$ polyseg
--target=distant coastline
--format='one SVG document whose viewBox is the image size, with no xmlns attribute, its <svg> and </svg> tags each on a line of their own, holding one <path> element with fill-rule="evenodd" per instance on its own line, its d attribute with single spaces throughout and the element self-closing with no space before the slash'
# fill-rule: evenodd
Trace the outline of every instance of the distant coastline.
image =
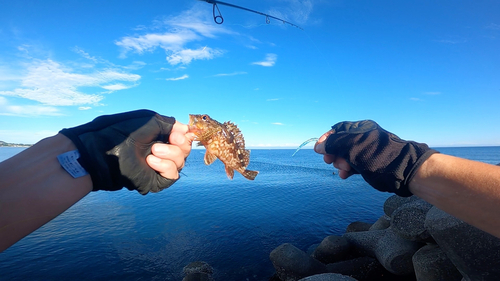
<svg viewBox="0 0 500 281">
<path fill-rule="evenodd" d="M 33 145 L 30 144 L 23 144 L 13 143 L 9 143 L 2 141 L 0 141 L 0 147 L 29 147 Z"/>
</svg>

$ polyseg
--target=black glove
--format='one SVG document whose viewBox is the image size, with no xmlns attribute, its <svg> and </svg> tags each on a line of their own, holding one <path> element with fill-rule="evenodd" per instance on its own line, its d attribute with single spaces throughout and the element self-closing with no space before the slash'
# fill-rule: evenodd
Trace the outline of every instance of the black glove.
<svg viewBox="0 0 500 281">
<path fill-rule="evenodd" d="M 115 191 L 125 187 L 131 190 L 136 190 L 145 196 L 149 191 L 157 192 L 168 187 L 173 184 L 176 180 L 166 179 L 147 165 L 146 158 L 151 152 L 151 146 L 157 142 L 168 143 L 170 133 L 175 122 L 174 117 L 166 117 L 149 110 L 140 110 L 118 114 L 101 116 L 86 124 L 72 128 L 60 130 L 60 133 L 71 139 L 78 149 L 81 157 L 77 160 L 90 175 L 93 183 L 93 191 L 102 190 Z"/>
<path fill-rule="evenodd" d="M 403 140 L 380 127 L 376 122 L 369 120 L 354 122 L 341 122 L 331 127 L 333 133 L 326 139 L 325 148 L 326 153 L 344 158 L 357 173 L 361 174 L 365 181 L 378 190 L 395 193 L 400 196 L 407 197 L 412 195 L 408 187 L 410 182 L 418 169 L 422 164 L 431 155 L 439 152 L 429 148 L 426 144 Z"/>
</svg>

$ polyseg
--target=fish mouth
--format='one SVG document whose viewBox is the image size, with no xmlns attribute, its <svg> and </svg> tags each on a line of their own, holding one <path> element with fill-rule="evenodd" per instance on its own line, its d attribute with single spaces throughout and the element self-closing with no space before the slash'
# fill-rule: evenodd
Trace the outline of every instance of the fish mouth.
<svg viewBox="0 0 500 281">
<path fill-rule="evenodd" d="M 195 124 L 194 126 L 195 120 L 195 116 L 191 114 L 189 114 L 189 115 L 188 132 L 195 133 L 199 131 L 199 129 Z"/>
<path fill-rule="evenodd" d="M 196 126 L 192 125 L 188 125 L 188 132 L 195 133 L 199 131 L 199 130 Z"/>
</svg>

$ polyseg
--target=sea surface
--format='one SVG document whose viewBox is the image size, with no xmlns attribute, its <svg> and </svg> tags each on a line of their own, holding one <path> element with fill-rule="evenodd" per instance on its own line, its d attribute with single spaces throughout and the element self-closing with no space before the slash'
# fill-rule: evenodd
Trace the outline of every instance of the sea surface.
<svg viewBox="0 0 500 281">
<path fill-rule="evenodd" d="M 383 202 L 391 194 L 378 192 L 365 183 L 359 175 L 342 181 L 336 174 L 336 170 L 310 149 L 303 149 L 291 158 L 294 150 L 276 149 L 272 150 L 252 150 L 249 168 L 260 172 L 255 181 L 248 181 L 236 172 L 234 180 L 228 180 L 220 160 L 209 166 L 203 164 L 204 150 L 193 150 L 187 161 L 181 179 L 169 188 L 159 193 L 143 196 L 136 192 L 125 190 L 110 192 L 92 192 L 62 214 L 0 254 L 0 280 L 183 280 L 182 268 L 191 262 L 201 260 L 209 263 L 214 269 L 214 280 L 267 280 L 275 273 L 268 254 L 281 243 L 290 243 L 304 250 L 329 235 L 341 235 L 348 224 L 354 221 L 375 222 L 383 213 Z M 493 164 L 500 163 L 500 147 L 468 147 L 464 148 L 437 148 L 440 152 Z M 1 148 L 0 161 L 12 156 L 25 148 Z"/>
</svg>

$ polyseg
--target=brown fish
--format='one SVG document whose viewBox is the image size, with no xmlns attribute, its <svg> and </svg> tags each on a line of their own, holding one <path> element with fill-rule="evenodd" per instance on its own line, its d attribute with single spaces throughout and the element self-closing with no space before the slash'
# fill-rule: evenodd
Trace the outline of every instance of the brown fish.
<svg viewBox="0 0 500 281">
<path fill-rule="evenodd" d="M 250 160 L 250 151 L 245 149 L 245 145 L 244 138 L 241 132 L 235 124 L 228 121 L 222 124 L 206 115 L 190 115 L 189 125 L 190 129 L 196 136 L 195 140 L 199 141 L 198 145 L 202 145 L 207 149 L 204 157 L 204 161 L 207 166 L 211 164 L 218 158 L 224 163 L 226 172 L 228 178 L 233 179 L 235 169 L 246 178 L 253 181 L 259 172 L 246 169 Z"/>
</svg>

